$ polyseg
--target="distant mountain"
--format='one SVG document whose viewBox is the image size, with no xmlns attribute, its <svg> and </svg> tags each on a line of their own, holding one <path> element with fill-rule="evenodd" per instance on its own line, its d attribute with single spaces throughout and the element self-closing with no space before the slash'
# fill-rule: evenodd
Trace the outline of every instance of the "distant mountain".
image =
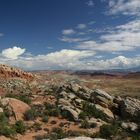
<svg viewBox="0 0 140 140">
<path fill-rule="evenodd" d="M 118 75 L 122 75 L 130 73 L 139 73 L 140 71 L 140 67 L 133 67 L 135 68 L 121 69 L 115 69 L 101 70 L 79 70 L 74 72 L 74 74 L 83 75 L 92 75 L 90 76 L 99 75 L 104 75 L 111 76 Z"/>
</svg>

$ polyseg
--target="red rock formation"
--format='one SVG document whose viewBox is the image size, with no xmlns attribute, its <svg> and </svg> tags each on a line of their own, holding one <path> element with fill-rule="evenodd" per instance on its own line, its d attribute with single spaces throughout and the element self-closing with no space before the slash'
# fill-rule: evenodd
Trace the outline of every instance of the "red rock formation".
<svg viewBox="0 0 140 140">
<path fill-rule="evenodd" d="M 0 77 L 7 78 L 5 79 L 10 78 L 20 78 L 28 80 L 33 80 L 34 76 L 33 74 L 26 72 L 25 72 L 22 70 L 15 68 L 5 65 L 0 64 Z"/>
</svg>

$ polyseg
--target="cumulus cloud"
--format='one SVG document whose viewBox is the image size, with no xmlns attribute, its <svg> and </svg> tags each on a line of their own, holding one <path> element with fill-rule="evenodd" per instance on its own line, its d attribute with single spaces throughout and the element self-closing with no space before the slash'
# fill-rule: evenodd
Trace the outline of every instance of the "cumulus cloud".
<svg viewBox="0 0 140 140">
<path fill-rule="evenodd" d="M 19 67 L 26 69 L 33 70 L 53 69 L 74 69 L 81 66 L 83 60 L 87 58 L 92 57 L 96 54 L 94 51 L 89 51 L 71 50 L 63 49 L 63 50 L 55 52 L 50 53 L 48 54 L 32 56 L 34 55 L 28 55 L 21 57 L 20 57 L 17 59 L 12 59 L 1 57 L 0 58 L 1 63 L 6 64 L 7 64 Z"/>
<path fill-rule="evenodd" d="M 50 70 L 54 69 L 73 70 L 92 70 L 111 69 L 128 68 L 140 66 L 140 57 L 129 58 L 123 57 L 125 56 L 120 56 L 108 59 L 100 59 L 96 60 L 97 58 L 95 55 L 95 59 L 89 59 L 89 58 L 94 56 L 95 54 L 95 52 L 86 51 L 70 50 L 62 50 L 57 52 L 56 52 L 45 55 L 40 55 L 29 57 L 21 57 L 18 59 L 14 60 L 10 60 L 2 58 L 0 58 L 1 62 L 1 63 L 10 65 L 20 67 L 27 70 Z"/>
<path fill-rule="evenodd" d="M 76 32 L 72 29 L 66 29 L 62 31 L 62 34 L 65 35 L 70 35 L 75 33 Z"/>
<path fill-rule="evenodd" d="M 135 48 L 140 48 L 140 20 L 139 18 L 125 24 L 119 25 L 113 28 L 108 32 L 108 31 L 106 32 L 102 35 L 100 35 L 98 41 L 93 40 L 95 39 L 83 41 L 79 43 L 76 46 L 76 48 L 81 49 L 88 49 L 98 51 L 116 52 L 123 51 L 131 51 L 137 49 Z"/>
<path fill-rule="evenodd" d="M 1 56 L 2 55 L 4 57 L 11 59 L 16 59 L 25 52 L 25 51 L 24 47 L 23 49 L 19 47 L 14 46 L 13 48 L 10 48 L 2 50 Z"/>
<path fill-rule="evenodd" d="M 62 69 L 66 70 L 71 69 L 74 70 L 82 70 L 80 69 L 89 70 L 108 69 L 128 68 L 140 66 L 140 56 L 136 56 L 132 58 L 128 58 L 124 56 L 121 55 L 113 58 L 107 59 L 103 59 L 103 56 L 99 55 L 97 55 L 95 51 L 89 50 L 72 50 L 64 49 L 59 51 L 58 51 L 47 54 L 41 55 L 35 55 L 37 56 L 31 55 L 25 55 L 21 57 L 18 57 L 18 59 L 13 59 L 5 57 L 2 57 L 0 54 L 0 61 L 2 64 L 6 64 L 14 66 L 20 67 L 27 70 L 43 70 Z"/>
<path fill-rule="evenodd" d="M 87 27 L 86 24 L 78 24 L 77 27 L 79 29 L 85 29 Z"/>
<path fill-rule="evenodd" d="M 0 37 L 3 37 L 5 35 L 2 33 L 0 33 Z"/>
<path fill-rule="evenodd" d="M 107 1 L 109 5 L 109 9 L 110 9 L 108 12 L 108 14 L 113 15 L 117 14 L 130 15 L 135 15 L 140 16 L 140 0 L 109 0 Z"/>
<path fill-rule="evenodd" d="M 84 41 L 90 39 L 88 38 L 78 38 L 70 37 L 62 36 L 64 37 L 60 38 L 61 41 L 70 43 L 74 43 Z"/>
<path fill-rule="evenodd" d="M 89 7 L 93 7 L 94 5 L 94 4 L 93 0 L 88 0 L 88 2 L 86 3 Z"/>
</svg>

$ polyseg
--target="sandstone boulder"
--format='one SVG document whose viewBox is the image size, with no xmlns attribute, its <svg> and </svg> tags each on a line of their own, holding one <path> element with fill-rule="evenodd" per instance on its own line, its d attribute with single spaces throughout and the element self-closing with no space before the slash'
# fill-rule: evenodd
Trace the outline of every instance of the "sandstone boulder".
<svg viewBox="0 0 140 140">
<path fill-rule="evenodd" d="M 12 98 L 4 98 L 0 100 L 1 104 L 4 106 L 8 106 L 8 107 L 14 114 L 15 120 L 22 120 L 25 112 L 30 109 L 30 106 L 23 102 L 19 100 Z"/>
<path fill-rule="evenodd" d="M 0 113 L 3 113 L 3 108 L 0 107 Z"/>
<path fill-rule="evenodd" d="M 138 125 L 136 123 L 132 122 L 123 122 L 121 125 L 123 129 L 125 129 L 133 131 L 137 131 L 138 129 Z"/>
<path fill-rule="evenodd" d="M 134 98 L 128 97 L 127 97 L 123 99 L 122 97 L 122 100 L 118 101 L 119 108 L 121 117 L 125 118 L 126 119 L 133 119 L 138 120 L 140 117 L 140 100 Z"/>
<path fill-rule="evenodd" d="M 101 104 L 100 105 L 107 108 L 108 106 L 109 108 L 109 106 L 112 102 L 113 101 L 113 97 L 109 95 L 109 94 L 102 90 L 98 89 L 96 90 L 95 91 L 91 93 L 91 101 L 97 104 Z"/>
<path fill-rule="evenodd" d="M 78 121 L 78 117 L 80 112 L 81 111 L 71 106 L 67 106 L 64 105 L 60 106 L 62 113 L 65 113 L 63 112 L 67 113 L 67 116 L 69 120 L 71 120 Z"/>
<path fill-rule="evenodd" d="M 95 104 L 96 109 L 100 111 L 104 114 L 105 114 L 108 120 L 110 120 L 114 119 L 114 116 L 111 110 L 107 108 L 105 108 L 97 104 Z"/>
</svg>

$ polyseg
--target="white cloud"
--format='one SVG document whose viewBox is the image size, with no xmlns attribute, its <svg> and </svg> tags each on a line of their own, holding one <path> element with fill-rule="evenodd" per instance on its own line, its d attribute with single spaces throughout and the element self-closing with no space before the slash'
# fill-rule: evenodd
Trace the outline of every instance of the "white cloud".
<svg viewBox="0 0 140 140">
<path fill-rule="evenodd" d="M 5 35 L 2 33 L 0 33 L 0 37 L 3 37 Z"/>
<path fill-rule="evenodd" d="M 123 51 L 131 51 L 137 49 L 135 48 L 140 48 L 140 19 L 136 19 L 134 20 L 129 22 L 125 24 L 117 26 L 113 28 L 109 29 L 109 33 L 108 31 L 104 34 L 99 37 L 98 42 L 94 40 L 83 41 L 76 45 L 76 48 L 81 49 L 88 49 L 98 51 L 116 52 Z"/>
<path fill-rule="evenodd" d="M 94 4 L 93 0 L 88 0 L 88 2 L 86 3 L 89 7 L 93 7 L 94 5 Z"/>
<path fill-rule="evenodd" d="M 78 24 L 77 27 L 79 29 L 85 29 L 87 27 L 86 24 Z"/>
<path fill-rule="evenodd" d="M 62 36 L 64 37 L 60 38 L 61 41 L 70 43 L 74 43 L 84 41 L 89 39 L 87 38 L 76 38 L 68 37 Z"/>
<path fill-rule="evenodd" d="M 107 1 L 109 5 L 110 10 L 109 11 L 108 13 L 112 15 L 118 14 L 129 15 L 135 15 L 139 16 L 140 14 L 140 0 L 110 0 L 108 1 Z"/>
<path fill-rule="evenodd" d="M 85 59 L 89 57 L 93 57 L 96 53 L 93 51 L 89 51 L 71 50 L 63 49 L 63 50 L 55 52 L 50 53 L 45 55 L 29 56 L 19 57 L 19 59 L 14 60 L 12 59 L 8 60 L 10 59 L 0 57 L 1 64 L 2 63 L 7 64 L 19 67 L 26 69 L 34 70 L 41 69 L 39 70 L 50 69 L 75 69 L 81 67 L 82 63 L 83 63 L 83 59 Z"/>
<path fill-rule="evenodd" d="M 62 34 L 65 35 L 70 35 L 75 33 L 76 32 L 72 29 L 66 29 L 62 31 Z"/>
<path fill-rule="evenodd" d="M 43 70 L 62 69 L 82 70 L 80 69 L 89 70 L 108 69 L 111 69 L 128 68 L 140 66 L 140 57 L 128 58 L 127 58 L 123 56 L 119 56 L 114 58 L 106 59 L 107 60 L 100 59 L 96 60 L 97 56 L 94 55 L 97 54 L 93 51 L 88 51 L 70 50 L 61 50 L 61 51 L 50 53 L 51 54 L 33 56 L 23 57 L 18 58 L 20 59 L 12 60 L 11 58 L 11 60 L 4 58 L 0 58 L 1 63 L 10 65 L 20 67 L 27 70 Z M 100 55 L 99 58 L 101 58 Z"/>
<path fill-rule="evenodd" d="M 19 47 L 14 46 L 13 48 L 10 48 L 2 50 L 2 53 L 1 53 L 3 57 L 5 57 L 11 59 L 16 59 L 25 52 L 25 51 L 24 47 L 23 49 Z"/>
</svg>

